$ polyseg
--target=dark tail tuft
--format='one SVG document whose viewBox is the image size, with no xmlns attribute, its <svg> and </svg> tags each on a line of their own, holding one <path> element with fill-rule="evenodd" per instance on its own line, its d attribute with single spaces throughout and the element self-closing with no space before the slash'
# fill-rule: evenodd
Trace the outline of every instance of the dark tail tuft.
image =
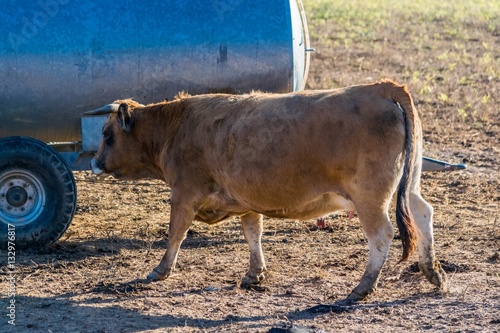
<svg viewBox="0 0 500 333">
<path fill-rule="evenodd" d="M 412 255 L 416 248 L 416 230 L 412 214 L 409 208 L 409 200 L 408 198 L 409 194 L 404 192 L 409 192 L 407 181 L 408 176 L 405 171 L 401 179 L 397 195 L 396 220 L 397 225 L 403 245 L 403 252 L 402 261 L 407 260 Z"/>
</svg>

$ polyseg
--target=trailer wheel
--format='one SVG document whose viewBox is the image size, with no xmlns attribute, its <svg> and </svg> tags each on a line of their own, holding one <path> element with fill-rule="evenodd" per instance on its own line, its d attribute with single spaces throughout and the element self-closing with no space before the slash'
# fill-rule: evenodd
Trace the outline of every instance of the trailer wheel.
<svg viewBox="0 0 500 333">
<path fill-rule="evenodd" d="M 0 248 L 6 249 L 8 245 L 15 245 L 15 249 L 41 248 L 51 245 L 64 233 L 71 223 L 76 207 L 76 186 L 72 172 L 60 155 L 43 142 L 28 137 L 7 137 L 0 140 Z"/>
</svg>

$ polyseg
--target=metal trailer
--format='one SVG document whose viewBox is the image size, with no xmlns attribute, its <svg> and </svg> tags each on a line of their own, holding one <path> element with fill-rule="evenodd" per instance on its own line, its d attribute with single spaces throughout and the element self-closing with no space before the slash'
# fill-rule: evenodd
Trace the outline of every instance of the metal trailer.
<svg viewBox="0 0 500 333">
<path fill-rule="evenodd" d="M 139 102 L 146 103 L 168 99 L 183 90 L 193 94 L 216 92 L 244 93 L 254 89 L 273 92 L 289 92 L 303 89 L 307 77 L 310 51 L 306 21 L 301 1 L 235 0 L 192 1 L 176 0 L 77 1 L 65 0 L 18 0 L 3 2 L 0 13 L 0 146 L 0 247 L 7 247 L 6 239 L 15 233 L 16 248 L 42 247 L 52 244 L 63 234 L 70 224 L 76 208 L 76 188 L 72 170 L 87 170 L 91 159 L 99 144 L 101 127 L 105 117 L 82 117 L 83 112 L 106 104 L 116 99 L 132 97 Z M 438 161 L 428 164 L 443 170 Z"/>
</svg>

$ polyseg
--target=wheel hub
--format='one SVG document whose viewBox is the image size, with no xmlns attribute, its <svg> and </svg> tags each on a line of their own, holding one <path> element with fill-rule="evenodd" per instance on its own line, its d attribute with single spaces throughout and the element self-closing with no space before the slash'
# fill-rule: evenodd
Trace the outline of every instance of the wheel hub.
<svg viewBox="0 0 500 333">
<path fill-rule="evenodd" d="M 13 207 L 18 208 L 22 207 L 26 202 L 28 198 L 28 195 L 26 191 L 23 187 L 19 186 L 12 186 L 7 192 L 6 199 L 8 204 Z"/>
<path fill-rule="evenodd" d="M 28 224 L 36 220 L 40 215 L 45 207 L 46 197 L 45 191 L 41 183 L 34 174 L 25 170 L 11 170 L 0 175 L 0 220 L 5 223 L 10 223 L 18 226 Z"/>
</svg>

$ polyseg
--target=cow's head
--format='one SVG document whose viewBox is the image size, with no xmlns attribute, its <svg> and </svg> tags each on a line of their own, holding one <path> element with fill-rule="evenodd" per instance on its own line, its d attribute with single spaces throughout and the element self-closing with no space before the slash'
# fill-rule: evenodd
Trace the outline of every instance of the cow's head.
<svg viewBox="0 0 500 333">
<path fill-rule="evenodd" d="M 90 111 L 83 113 L 86 115 L 110 114 L 108 118 L 104 124 L 102 130 L 102 140 L 98 150 L 91 162 L 91 168 L 94 174 L 101 176 L 108 175 L 112 175 L 116 178 L 127 179 L 136 179 L 151 176 L 147 171 L 150 166 L 146 165 L 144 156 L 144 152 L 135 129 L 136 116 L 133 109 L 144 106 L 132 100 L 121 100 L 95 110 Z"/>
</svg>

